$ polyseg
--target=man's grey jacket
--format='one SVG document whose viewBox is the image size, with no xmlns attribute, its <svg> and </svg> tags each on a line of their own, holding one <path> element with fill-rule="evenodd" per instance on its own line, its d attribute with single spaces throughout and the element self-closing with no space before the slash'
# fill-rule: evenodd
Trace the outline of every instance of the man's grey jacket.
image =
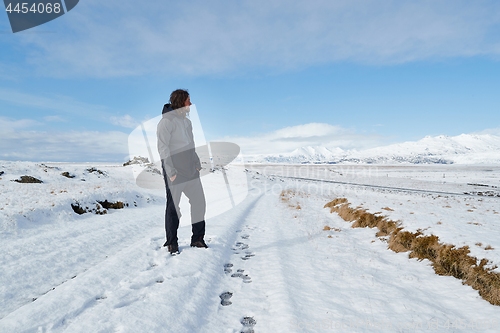
<svg viewBox="0 0 500 333">
<path fill-rule="evenodd" d="M 171 108 L 170 104 L 165 104 L 162 114 L 162 118 L 157 127 L 157 144 L 163 167 L 169 179 L 175 175 L 181 176 L 187 180 L 198 177 L 201 166 L 200 160 L 197 154 L 196 155 L 191 121 L 183 114 L 176 111 Z"/>
</svg>

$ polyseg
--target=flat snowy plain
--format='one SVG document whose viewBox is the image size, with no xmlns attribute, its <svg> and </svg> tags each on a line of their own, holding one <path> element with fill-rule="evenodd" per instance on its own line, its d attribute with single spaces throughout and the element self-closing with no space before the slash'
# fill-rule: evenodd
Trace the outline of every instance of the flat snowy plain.
<svg viewBox="0 0 500 333">
<path fill-rule="evenodd" d="M 394 166 L 360 165 L 278 165 L 229 166 L 226 174 L 246 174 L 249 188 L 247 197 L 233 209 L 207 219 L 207 249 L 189 248 L 190 227 L 188 215 L 183 216 L 180 229 L 180 255 L 171 258 L 164 247 L 164 191 L 142 189 L 135 184 L 131 168 L 118 165 L 11 162 L 0 162 L 0 264 L 0 332 L 420 332 L 500 332 L 500 308 L 483 300 L 475 290 L 455 278 L 436 275 L 429 262 L 408 258 L 408 253 L 393 253 L 384 241 L 375 236 L 375 230 L 356 228 L 322 206 L 335 198 L 346 197 L 350 203 L 399 221 L 406 230 L 438 235 L 442 242 L 469 247 L 473 256 L 490 260 L 490 266 L 500 265 L 500 167 L 481 165 L 398 165 Z M 124 202 L 124 209 L 108 209 L 105 215 L 74 213 L 71 204 L 95 209 L 96 201 Z M 43 184 L 22 184 L 13 181 L 25 174 L 43 180 Z M 205 189 L 215 186 L 204 176 Z M 226 210 L 212 203 L 211 212 Z M 280 196 L 283 190 L 289 190 L 285 201 Z M 184 201 L 181 207 L 185 212 L 187 207 Z M 66 171 L 72 178 L 61 176 Z"/>
</svg>

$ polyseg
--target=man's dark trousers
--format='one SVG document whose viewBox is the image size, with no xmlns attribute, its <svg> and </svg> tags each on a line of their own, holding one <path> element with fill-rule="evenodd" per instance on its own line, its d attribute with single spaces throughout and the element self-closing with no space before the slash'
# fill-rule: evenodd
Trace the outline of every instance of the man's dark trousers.
<svg viewBox="0 0 500 333">
<path fill-rule="evenodd" d="M 191 208 L 192 237 L 191 242 L 203 240 L 205 233 L 205 223 L 204 219 L 206 208 L 206 203 L 203 189 L 200 178 L 188 179 L 178 174 L 172 183 L 163 169 L 163 174 L 165 182 L 167 201 L 165 215 L 166 245 L 178 244 L 177 232 L 181 215 L 179 207 L 180 199 L 183 192 L 189 200 Z"/>
</svg>

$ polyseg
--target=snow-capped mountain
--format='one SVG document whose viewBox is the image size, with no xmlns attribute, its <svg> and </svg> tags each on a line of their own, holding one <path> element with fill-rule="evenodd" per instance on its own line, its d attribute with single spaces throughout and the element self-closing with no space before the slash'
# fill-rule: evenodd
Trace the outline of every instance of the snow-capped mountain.
<svg viewBox="0 0 500 333">
<path fill-rule="evenodd" d="M 256 160 L 259 161 L 275 163 L 289 163 L 296 164 L 294 163 L 315 162 L 321 162 L 330 161 L 335 159 L 340 156 L 344 156 L 345 152 L 341 148 L 329 149 L 325 147 L 321 146 L 309 146 L 296 149 L 292 152 L 288 154 L 261 156 L 256 157 Z"/>
<path fill-rule="evenodd" d="M 250 162 L 265 163 L 356 163 L 364 164 L 379 163 L 444 164 L 500 164 L 500 136 L 485 134 L 463 134 L 452 137 L 442 135 L 433 137 L 427 136 L 418 141 L 399 143 L 360 151 L 354 150 L 343 150 L 339 148 L 331 149 L 321 146 L 309 147 L 302 147 L 287 154 L 255 156 L 249 159 Z"/>
</svg>

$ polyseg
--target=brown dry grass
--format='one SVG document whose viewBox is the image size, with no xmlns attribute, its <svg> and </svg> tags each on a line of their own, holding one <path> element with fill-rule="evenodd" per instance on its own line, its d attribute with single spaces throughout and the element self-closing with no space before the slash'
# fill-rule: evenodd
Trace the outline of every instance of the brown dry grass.
<svg viewBox="0 0 500 333">
<path fill-rule="evenodd" d="M 477 226 L 481 226 L 483 225 L 477 222 L 467 222 L 467 224 L 475 225 Z"/>
<path fill-rule="evenodd" d="M 368 227 L 372 228 L 377 227 L 380 231 L 376 233 L 378 237 L 388 235 L 397 228 L 398 224 L 397 222 L 387 220 L 385 216 L 377 216 L 368 212 L 364 209 L 350 207 L 346 198 L 338 198 L 324 205 L 325 208 L 330 208 L 330 213 L 336 212 L 346 221 L 350 222 L 354 221 L 352 228 L 353 227 Z"/>
<path fill-rule="evenodd" d="M 293 197 L 295 195 L 294 191 L 290 190 L 283 190 L 280 194 L 280 200 L 284 202 L 289 202 L 291 197 Z"/>
<path fill-rule="evenodd" d="M 389 220 L 384 216 L 376 216 L 363 209 L 350 207 L 347 198 L 337 198 L 328 203 L 323 207 L 330 208 L 331 213 L 335 212 L 347 222 L 353 222 L 351 227 L 369 227 L 378 229 L 377 236 L 389 236 L 388 243 L 388 248 L 396 252 L 409 252 L 409 258 L 426 259 L 432 262 L 432 265 L 437 275 L 451 276 L 462 280 L 466 284 L 478 291 L 481 297 L 494 305 L 500 305 L 500 274 L 492 271 L 498 267 L 486 267 L 488 259 L 478 259 L 470 255 L 470 251 L 468 245 L 457 249 L 454 245 L 441 243 L 436 235 L 423 235 L 421 231 L 414 232 L 406 231 L 401 227 L 399 222 Z"/>
<path fill-rule="evenodd" d="M 284 203 L 285 203 L 291 208 L 293 208 L 297 210 L 301 210 L 302 209 L 299 203 L 295 204 L 292 203 L 291 200 L 293 198 L 298 194 L 294 191 L 289 189 L 287 190 L 283 190 L 280 194 L 280 200 Z"/>
<path fill-rule="evenodd" d="M 325 226 L 323 229 L 323 231 L 328 231 L 332 230 L 336 232 L 341 232 L 341 229 L 339 228 L 333 227 L 333 228 L 329 226 Z"/>
</svg>

